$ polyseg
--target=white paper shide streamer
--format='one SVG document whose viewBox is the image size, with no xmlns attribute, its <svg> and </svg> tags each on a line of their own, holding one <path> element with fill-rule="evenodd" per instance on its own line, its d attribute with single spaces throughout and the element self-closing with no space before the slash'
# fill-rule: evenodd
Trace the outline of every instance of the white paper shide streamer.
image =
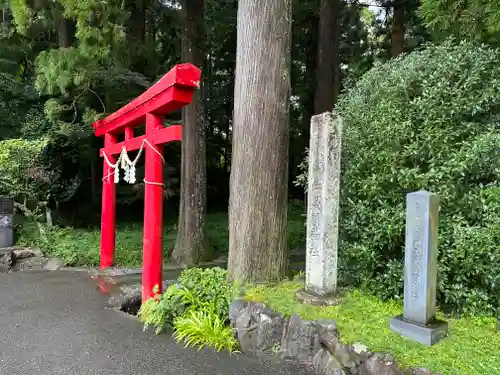
<svg viewBox="0 0 500 375">
<path fill-rule="evenodd" d="M 105 152 L 103 152 L 104 159 L 108 165 L 112 170 L 109 174 L 102 179 L 108 181 L 109 181 L 112 174 L 114 174 L 114 182 L 115 184 L 119 183 L 120 177 L 120 168 L 125 172 L 123 177 L 124 181 L 130 184 L 134 184 L 136 181 L 136 164 L 142 154 L 145 145 L 147 145 L 159 155 L 162 159 L 165 165 L 165 161 L 162 154 L 145 139 L 144 139 L 137 155 L 133 161 L 129 158 L 125 147 L 123 147 L 121 152 L 115 164 L 111 163 L 107 156 Z M 154 182 L 143 181 L 147 184 L 162 185 L 162 183 Z"/>
</svg>

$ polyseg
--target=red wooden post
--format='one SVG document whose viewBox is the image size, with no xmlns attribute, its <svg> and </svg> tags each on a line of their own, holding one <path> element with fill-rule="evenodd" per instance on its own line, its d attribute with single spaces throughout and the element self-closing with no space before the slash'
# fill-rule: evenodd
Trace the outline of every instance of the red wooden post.
<svg viewBox="0 0 500 375">
<path fill-rule="evenodd" d="M 115 227 L 116 219 L 115 196 L 115 191 L 116 189 L 114 181 L 113 169 L 109 167 L 105 159 L 103 161 L 104 168 L 103 169 L 102 205 L 101 226 L 100 268 L 103 269 L 114 265 L 115 249 Z M 116 137 L 110 133 L 106 133 L 104 142 L 106 148 L 116 143 Z M 109 162 L 114 164 L 116 162 L 116 158 L 111 155 L 107 155 Z"/>
<path fill-rule="evenodd" d="M 163 116 L 148 113 L 146 116 L 146 138 L 151 146 L 146 148 L 145 153 L 145 181 L 144 216 L 143 247 L 142 299 L 144 301 L 154 296 L 153 288 L 158 285 L 158 293 L 161 293 L 162 279 L 162 220 L 163 212 L 162 208 L 163 204 L 163 170 L 164 166 L 163 157 L 163 144 L 154 145 L 154 134 L 163 128 Z"/>
</svg>

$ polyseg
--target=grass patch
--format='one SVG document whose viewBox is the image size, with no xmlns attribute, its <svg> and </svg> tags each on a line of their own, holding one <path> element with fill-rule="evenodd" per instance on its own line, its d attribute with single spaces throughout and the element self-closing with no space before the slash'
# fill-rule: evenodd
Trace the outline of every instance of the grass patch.
<svg viewBox="0 0 500 375">
<path fill-rule="evenodd" d="M 226 326 L 224 320 L 217 315 L 209 311 L 195 310 L 191 310 L 184 315 L 176 318 L 174 321 L 174 338 L 179 342 L 184 341 L 186 347 L 198 347 L 199 350 L 205 347 L 213 348 L 219 351 L 226 349 L 230 352 L 235 352 L 238 347 L 238 342 L 235 337 L 234 330 L 230 327 Z"/>
<path fill-rule="evenodd" d="M 17 228 L 17 244 L 23 246 L 37 246 L 48 255 L 61 258 L 71 266 L 95 266 L 99 265 L 100 228 L 79 229 L 69 228 L 56 228 L 48 233 L 48 243 L 41 241 L 37 227 L 31 222 L 25 221 Z M 124 267 L 137 266 L 141 264 L 142 258 L 142 245 L 143 227 L 142 223 L 118 224 L 116 231 L 116 265 Z M 206 228 L 208 240 L 213 249 L 215 254 L 228 254 L 228 216 L 225 212 L 208 214 L 206 220 Z M 298 203 L 290 204 L 288 225 L 289 239 L 289 247 L 294 248 L 303 244 L 305 240 L 305 229 L 304 225 L 305 219 L 302 215 L 303 209 Z M 163 244 L 164 254 L 169 254 L 175 244 L 177 233 L 177 218 L 173 217 L 164 220 Z"/>
<path fill-rule="evenodd" d="M 302 283 L 291 281 L 272 286 L 254 286 L 246 292 L 246 299 L 262 302 L 274 310 L 282 313 L 287 316 L 297 314 L 303 318 L 311 320 L 325 318 L 336 320 L 342 342 L 347 343 L 360 342 L 368 346 L 372 351 L 392 353 L 401 366 L 417 368 L 423 367 L 444 375 L 493 375 L 500 374 L 500 333 L 496 329 L 496 319 L 489 317 L 476 317 L 456 319 L 447 317 L 449 325 L 449 336 L 434 346 L 426 347 L 392 332 L 389 328 L 389 322 L 391 318 L 402 313 L 402 305 L 397 302 L 383 302 L 377 298 L 355 290 L 347 294 L 341 305 L 332 307 L 319 307 L 299 304 L 295 297 L 296 292 L 303 287 Z M 437 316 L 444 319 L 444 315 Z"/>
</svg>

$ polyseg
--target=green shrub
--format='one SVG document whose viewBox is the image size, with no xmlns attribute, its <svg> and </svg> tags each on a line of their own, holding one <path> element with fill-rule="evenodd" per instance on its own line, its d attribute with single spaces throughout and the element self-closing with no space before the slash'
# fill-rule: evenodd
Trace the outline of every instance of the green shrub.
<svg viewBox="0 0 500 375">
<path fill-rule="evenodd" d="M 200 268 L 193 268 L 183 271 L 179 278 L 179 283 L 185 291 L 183 297 L 183 303 L 195 310 L 200 310 L 207 309 L 212 310 L 218 316 L 224 319 L 228 317 L 229 306 L 232 301 L 234 292 L 233 286 L 227 280 L 227 271 L 218 267 L 204 269 Z"/>
<path fill-rule="evenodd" d="M 200 349 L 206 346 L 218 350 L 226 349 L 233 353 L 238 348 L 238 342 L 235 337 L 233 329 L 225 324 L 225 319 L 223 319 L 211 311 L 197 310 L 192 310 L 183 316 L 177 317 L 174 321 L 174 326 L 175 330 L 174 337 L 179 342 L 184 341 L 187 346 L 198 346 Z"/>
<path fill-rule="evenodd" d="M 439 194 L 441 205 L 439 228 L 439 270 L 438 301 L 455 312 L 484 313 L 490 314 L 497 305 L 500 292 L 500 127 L 500 50 L 466 44 L 456 45 L 445 43 L 376 66 L 341 96 L 336 109 L 344 119 L 341 201 L 341 245 L 339 253 L 343 282 L 365 286 L 382 298 L 402 298 L 405 230 L 405 195 L 423 189 Z"/>
<path fill-rule="evenodd" d="M 150 326 L 154 326 L 156 334 L 160 333 L 178 317 L 185 313 L 187 309 L 187 307 L 183 300 L 184 295 L 186 290 L 175 284 L 168 287 L 164 293 L 148 300 L 142 304 L 138 314 L 139 319 L 144 325 L 144 329 L 146 329 Z"/>
<path fill-rule="evenodd" d="M 164 294 L 145 302 L 141 307 L 139 314 L 140 321 L 144 323 L 145 327 L 154 326 L 158 334 L 162 331 L 169 325 L 172 325 L 177 317 L 183 316 L 192 311 L 202 311 L 207 312 L 219 318 L 224 323 L 228 318 L 228 309 L 234 295 L 234 288 L 227 281 L 227 271 L 217 267 L 205 269 L 197 268 L 186 269 L 182 272 L 179 278 L 178 283 L 169 287 Z"/>
</svg>

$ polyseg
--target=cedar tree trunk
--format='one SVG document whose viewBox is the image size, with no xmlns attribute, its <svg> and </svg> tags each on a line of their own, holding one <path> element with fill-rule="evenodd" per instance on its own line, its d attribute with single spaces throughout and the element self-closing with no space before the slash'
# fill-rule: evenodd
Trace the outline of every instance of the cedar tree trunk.
<svg viewBox="0 0 500 375">
<path fill-rule="evenodd" d="M 403 1 L 399 0 L 395 0 L 393 6 L 393 14 L 391 32 L 391 56 L 396 57 L 404 52 L 405 35 L 405 9 Z"/>
<path fill-rule="evenodd" d="M 237 55 L 236 62 L 232 159 L 230 182 L 229 226 L 229 251 L 228 270 L 231 278 L 240 282 L 278 280 L 285 276 L 287 265 L 287 211 L 289 132 L 289 103 L 290 93 L 292 0 L 240 0 L 238 7 Z"/>
<path fill-rule="evenodd" d="M 208 248 L 205 230 L 206 202 L 206 130 L 200 94 L 196 92 L 192 104 L 184 107 L 182 112 L 183 128 L 181 167 L 181 181 L 180 204 L 178 232 L 176 243 L 172 256 L 173 260 L 181 264 L 194 265 L 207 258 Z M 182 48 L 181 52 L 183 62 L 190 62 L 201 68 L 203 64 L 203 45 L 204 0 L 183 0 L 182 7 L 183 21 Z"/>
<path fill-rule="evenodd" d="M 341 4 L 340 0 L 321 0 L 319 24 L 318 43 L 317 66 L 316 76 L 317 82 L 314 106 L 314 114 L 320 114 L 328 111 L 332 111 L 340 90 L 340 56 L 339 52 L 340 44 L 340 18 Z"/>
</svg>

